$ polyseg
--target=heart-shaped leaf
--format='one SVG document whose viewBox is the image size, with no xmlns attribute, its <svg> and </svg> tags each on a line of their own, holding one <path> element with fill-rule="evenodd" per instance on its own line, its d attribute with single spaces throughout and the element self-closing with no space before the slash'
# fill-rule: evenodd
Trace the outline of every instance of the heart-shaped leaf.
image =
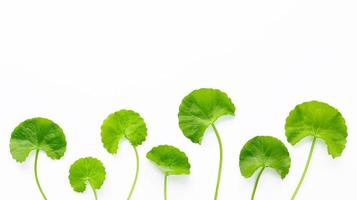
<svg viewBox="0 0 357 200">
<path fill-rule="evenodd" d="M 285 129 L 287 138 L 290 144 L 294 145 L 304 138 L 310 136 L 323 140 L 327 144 L 328 152 L 333 158 L 340 156 L 345 147 L 347 135 L 347 129 L 344 118 L 339 111 L 335 108 L 325 103 L 316 101 L 310 101 L 297 105 L 290 113 L 286 120 Z"/>
<path fill-rule="evenodd" d="M 45 152 L 50 158 L 55 159 L 60 159 L 64 154 L 66 150 L 66 141 L 65 136 L 62 129 L 58 125 L 52 121 L 48 119 L 42 118 L 33 118 L 24 121 L 17 126 L 12 133 L 10 141 L 10 151 L 12 156 L 16 161 L 21 162 L 25 161 L 31 151 L 36 150 L 41 150 Z"/>
<path fill-rule="evenodd" d="M 185 153 L 181 151 L 177 148 L 173 146 L 167 145 L 160 145 L 158 146 L 153 148 L 147 153 L 146 157 L 158 166 L 164 174 L 164 199 L 166 200 L 167 198 L 167 177 L 170 175 L 185 175 L 190 174 L 190 164 L 188 159 Z"/>
<path fill-rule="evenodd" d="M 347 127 L 344 119 L 340 112 L 335 108 L 325 103 L 316 101 L 310 101 L 297 105 L 290 113 L 286 120 L 285 129 L 285 134 L 288 140 L 288 142 L 294 145 L 304 138 L 309 136 L 313 138 L 310 149 L 307 161 L 306 162 L 305 167 L 299 182 L 292 196 L 291 200 L 295 199 L 307 173 L 317 139 L 321 139 L 326 143 L 329 154 L 334 158 L 340 156 L 345 147 L 347 140 Z"/>
<path fill-rule="evenodd" d="M 179 108 L 179 124 L 180 128 L 186 137 L 190 139 L 193 143 L 201 143 L 204 134 L 207 128 L 215 122 L 219 117 L 226 115 L 234 115 L 235 107 L 231 100 L 226 93 L 216 89 L 203 88 L 201 89 L 195 90 L 185 97 L 182 102 Z"/>
<path fill-rule="evenodd" d="M 105 167 L 103 165 L 101 161 L 95 158 L 91 157 L 87 157 L 79 159 L 72 164 L 69 171 L 69 180 L 72 187 L 74 191 L 79 192 L 84 192 L 86 189 L 86 184 L 89 184 L 95 193 L 95 189 L 100 189 L 105 179 L 106 175 Z"/>
<path fill-rule="evenodd" d="M 35 157 L 34 170 L 36 183 L 39 190 L 44 200 L 48 200 L 40 184 L 37 167 L 38 159 L 40 151 L 44 151 L 47 155 L 49 157 L 56 160 L 61 158 L 64 154 L 66 150 L 66 139 L 62 129 L 55 123 L 48 119 L 39 117 L 26 120 L 19 124 L 14 130 L 11 135 L 10 144 L 10 151 L 13 158 L 18 162 L 24 162 L 27 158 L 31 151 L 35 151 Z"/>
<path fill-rule="evenodd" d="M 115 154 L 117 152 L 119 143 L 124 136 L 133 146 L 137 146 L 141 144 L 145 141 L 147 134 L 147 130 L 146 125 L 142 117 L 137 113 L 133 111 L 129 110 L 120 110 L 109 115 L 104 121 L 101 127 L 102 143 L 109 153 Z"/>
<path fill-rule="evenodd" d="M 185 153 L 181 151 L 177 148 L 173 146 L 167 145 L 160 145 L 158 146 L 153 148 L 147 153 L 146 157 L 157 165 L 165 174 L 170 175 L 177 175 L 186 174 L 186 175 L 190 173 L 190 164 L 187 157 Z"/>
<path fill-rule="evenodd" d="M 129 110 L 120 110 L 109 115 L 104 121 L 101 127 L 101 131 L 102 143 L 109 153 L 116 154 L 118 149 L 119 143 L 122 138 L 126 138 L 130 142 L 133 147 L 135 153 L 136 159 L 136 171 L 130 192 L 127 199 L 131 199 L 131 197 L 135 188 L 139 173 L 139 157 L 138 152 L 136 147 L 144 142 L 146 138 L 147 134 L 147 130 L 146 125 L 142 117 L 137 113 L 133 111 Z"/>
<path fill-rule="evenodd" d="M 217 200 L 218 198 L 218 194 L 222 169 L 223 157 L 223 147 L 221 139 L 218 131 L 214 124 L 218 118 L 227 115 L 233 116 L 235 112 L 235 107 L 231 100 L 226 93 L 216 89 L 204 88 L 195 90 L 185 97 L 184 98 L 179 108 L 179 124 L 180 128 L 186 137 L 190 139 L 194 143 L 201 143 L 203 137 L 206 130 L 211 125 L 218 140 L 219 148 L 219 156 L 220 154 L 218 172 L 214 199 Z"/>
<path fill-rule="evenodd" d="M 283 143 L 279 140 L 273 137 L 269 136 L 257 136 L 247 142 L 243 147 L 240 153 L 240 160 L 239 164 L 241 173 L 246 178 L 250 177 L 254 174 L 257 169 L 261 168 L 265 168 L 269 167 L 277 171 L 281 178 L 285 177 L 289 171 L 291 161 L 290 158 L 289 153 L 287 149 Z"/>
<path fill-rule="evenodd" d="M 251 197 L 251 200 L 254 200 L 255 193 L 261 176 L 263 172 L 266 168 L 271 168 L 278 172 L 281 178 L 284 178 L 289 171 L 291 161 L 288 150 L 282 142 L 274 137 L 268 136 L 257 136 L 248 141 L 243 147 L 240 153 L 240 159 L 239 163 L 240 169 L 242 175 L 247 178 L 252 176 L 258 169 L 260 169 L 256 179 Z"/>
</svg>

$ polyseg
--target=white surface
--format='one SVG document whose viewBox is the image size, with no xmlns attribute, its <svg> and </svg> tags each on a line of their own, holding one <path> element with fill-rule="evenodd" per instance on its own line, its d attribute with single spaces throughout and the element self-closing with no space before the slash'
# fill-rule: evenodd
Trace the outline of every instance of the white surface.
<svg viewBox="0 0 357 200">
<path fill-rule="evenodd" d="M 141 171 L 133 199 L 144 200 L 162 199 L 163 176 L 145 157 L 145 153 L 155 145 L 167 143 L 178 146 L 188 154 L 192 165 L 192 175 L 169 178 L 169 199 L 183 200 L 200 200 L 213 199 L 218 159 L 218 146 L 214 135 L 209 129 L 201 146 L 192 143 L 184 137 L 178 127 L 177 113 L 181 99 L 192 90 L 202 87 L 212 87 L 222 89 L 228 93 L 237 107 L 236 117 L 221 121 L 218 125 L 224 145 L 224 166 L 220 194 L 220 200 L 249 199 L 254 179 L 245 179 L 239 173 L 238 158 L 241 147 L 248 139 L 259 134 L 276 136 L 286 143 L 292 157 L 292 166 L 286 179 L 281 181 L 275 173 L 269 172 L 264 173 L 255 198 L 269 200 L 273 199 L 284 200 L 289 198 L 299 179 L 308 153 L 309 142 L 305 141 L 293 147 L 287 143 L 284 134 L 284 122 L 288 113 L 296 104 L 313 99 L 324 101 L 338 108 L 347 120 L 349 131 L 347 147 L 340 158 L 334 160 L 328 155 L 324 144 L 318 144 L 308 173 L 297 199 L 356 200 L 357 106 L 356 86 L 357 44 L 357 4 L 355 0 L 284 0 L 214 1 L 194 0 L 172 1 L 165 0 L 139 1 L 100 1 L 86 0 L 38 1 L 2 0 L 0 5 L 0 177 L 1 199 L 41 199 L 33 177 L 33 153 L 24 164 L 17 164 L 10 156 L 8 145 L 11 132 L 16 125 L 25 119 L 36 116 L 48 117 L 58 123 L 65 131 L 68 143 L 67 151 L 63 159 L 54 162 L 41 153 L 39 164 L 39 176 L 44 189 L 50 200 L 63 200 L 93 199 L 91 190 L 81 194 L 73 192 L 67 180 L 69 165 L 76 159 L 83 156 L 95 156 L 103 161 L 107 169 L 107 179 L 99 193 L 99 199 L 125 199 L 130 187 L 135 170 L 134 154 L 127 142 L 123 142 L 117 156 L 110 156 L 101 145 L 99 126 L 108 114 L 118 109 L 129 108 L 138 111 L 146 120 L 149 132 L 147 140 L 139 149 L 141 160 Z"/>
</svg>

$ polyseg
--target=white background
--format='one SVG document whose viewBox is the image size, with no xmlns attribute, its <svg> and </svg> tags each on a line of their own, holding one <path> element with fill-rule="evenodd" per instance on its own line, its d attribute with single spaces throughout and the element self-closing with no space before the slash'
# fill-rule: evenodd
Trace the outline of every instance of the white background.
<svg viewBox="0 0 357 200">
<path fill-rule="evenodd" d="M 220 194 L 220 200 L 249 199 L 254 178 L 246 179 L 239 174 L 238 161 L 240 149 L 247 140 L 257 135 L 270 135 L 280 138 L 287 146 L 293 159 L 289 175 L 283 181 L 272 171 L 266 171 L 263 175 L 256 196 L 256 200 L 288 200 L 299 179 L 309 150 L 310 140 L 305 140 L 294 147 L 287 143 L 284 133 L 284 124 L 287 114 L 296 104 L 310 100 L 325 101 L 339 109 L 347 120 L 349 133 L 347 145 L 341 158 L 333 159 L 327 153 L 326 146 L 321 142 L 317 145 L 310 168 L 297 199 L 356 200 L 357 138 L 356 134 L 357 116 L 356 74 L 357 56 L 357 4 L 355 0 L 183 0 L 179 1 L 163 0 L 122 0 L 115 1 L 71 0 L 52 1 L 46 0 L 0 0 L 0 177 L 1 199 L 41 199 L 33 175 L 33 153 L 24 164 L 15 163 L 9 152 L 9 138 L 14 127 L 23 120 L 37 116 L 47 117 L 55 121 L 64 129 L 68 143 L 67 151 L 62 160 L 54 161 L 40 153 L 39 174 L 42 185 L 50 200 L 68 200 L 93 199 L 91 191 L 76 194 L 70 187 L 67 176 L 70 164 L 79 157 L 92 156 L 100 158 L 106 166 L 107 178 L 99 194 L 99 200 L 125 199 L 130 187 L 135 170 L 134 154 L 128 142 L 121 142 L 118 154 L 113 156 L 106 152 L 100 141 L 100 124 L 110 112 L 125 108 L 133 109 L 142 115 L 147 123 L 149 134 L 147 140 L 139 149 L 141 160 L 141 171 L 133 199 L 144 200 L 163 199 L 163 176 L 145 157 L 146 152 L 157 144 L 171 144 L 177 146 L 188 154 L 192 167 L 190 176 L 174 176 L 169 178 L 168 199 L 185 200 L 202 200 L 213 199 L 218 160 L 218 145 L 212 130 L 208 130 L 201 146 L 192 143 L 179 131 L 177 115 L 181 99 L 192 90 L 203 87 L 218 88 L 228 93 L 237 107 L 236 117 L 223 119 L 217 125 L 224 144 L 224 163 Z"/>
</svg>

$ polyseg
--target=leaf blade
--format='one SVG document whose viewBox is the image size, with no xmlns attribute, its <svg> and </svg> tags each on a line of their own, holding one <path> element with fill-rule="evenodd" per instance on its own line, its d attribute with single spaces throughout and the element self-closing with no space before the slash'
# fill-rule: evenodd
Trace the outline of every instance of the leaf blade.
<svg viewBox="0 0 357 200">
<path fill-rule="evenodd" d="M 287 149 L 283 143 L 275 137 L 267 136 L 256 136 L 248 141 L 243 147 L 240 153 L 239 164 L 240 170 L 242 175 L 247 178 L 251 177 L 259 168 L 264 168 L 268 167 L 273 169 L 279 174 L 282 179 L 288 174 L 290 166 L 291 161 L 289 153 Z"/>
<path fill-rule="evenodd" d="M 81 158 L 75 161 L 71 166 L 69 171 L 69 175 L 68 177 L 71 185 L 74 191 L 79 192 L 84 192 L 86 189 L 86 184 L 88 183 L 95 189 L 100 189 L 104 182 L 106 177 L 106 173 L 105 168 L 102 162 L 99 160 L 95 158 L 91 157 L 84 157 L 86 158 Z"/>
<path fill-rule="evenodd" d="M 65 136 L 62 129 L 57 124 L 50 120 L 45 118 L 38 117 L 34 118 L 28 119 L 20 123 L 14 130 L 11 135 L 10 142 L 10 151 L 12 156 L 16 161 L 20 162 L 24 162 L 27 158 L 30 152 L 37 149 L 43 151 L 52 159 L 56 160 L 62 158 L 65 152 L 67 144 Z"/>
<path fill-rule="evenodd" d="M 120 142 L 122 138 L 126 138 L 133 146 L 137 146 L 142 144 L 146 139 L 147 134 L 147 130 L 146 125 L 142 117 L 137 113 L 133 111 L 129 110 L 120 110 L 109 115 L 103 122 L 101 128 L 101 132 L 102 142 L 107 151 L 112 154 L 116 154 L 119 146 L 119 142 Z"/>
<path fill-rule="evenodd" d="M 185 96 L 180 105 L 178 114 L 179 120 L 179 126 L 185 136 L 195 143 L 201 143 L 204 134 L 207 128 L 215 122 L 219 118 L 226 115 L 234 116 L 235 111 L 235 107 L 231 100 L 227 94 L 217 89 L 205 88 L 200 88 L 202 89 L 195 90 L 186 96 Z"/>
<path fill-rule="evenodd" d="M 186 175 L 190 174 L 190 164 L 188 158 L 185 153 L 181 151 L 177 148 L 173 146 L 169 145 L 160 145 L 153 148 L 147 153 L 146 157 L 158 166 L 163 172 L 168 174 L 169 175 Z"/>
<path fill-rule="evenodd" d="M 323 102 L 315 101 L 310 101 L 297 105 L 290 113 L 286 120 L 285 129 L 285 134 L 288 140 L 288 142 L 294 145 L 299 142 L 306 137 L 310 136 L 318 138 L 322 140 L 327 144 L 328 152 L 333 158 L 335 158 L 341 155 L 344 149 L 347 142 L 347 127 L 345 123 L 345 120 L 340 112 L 335 108 Z"/>
</svg>

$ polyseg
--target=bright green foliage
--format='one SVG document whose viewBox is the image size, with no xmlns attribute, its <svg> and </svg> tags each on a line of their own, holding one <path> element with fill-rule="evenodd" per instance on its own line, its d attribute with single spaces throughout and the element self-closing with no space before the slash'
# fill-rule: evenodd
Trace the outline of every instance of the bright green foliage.
<svg viewBox="0 0 357 200">
<path fill-rule="evenodd" d="M 129 110 L 120 110 L 109 115 L 104 121 L 101 127 L 102 143 L 109 153 L 115 154 L 117 152 L 119 143 L 121 139 L 125 137 L 133 146 L 137 146 L 141 144 L 145 141 L 147 134 L 147 129 L 144 121 L 139 114 L 133 111 Z"/>
<path fill-rule="evenodd" d="M 160 145 L 158 146 L 153 148 L 147 153 L 146 157 L 154 163 L 163 171 L 164 175 L 164 200 L 167 200 L 167 177 L 170 175 L 185 175 L 190 174 L 190 164 L 187 157 L 185 153 L 181 151 L 177 148 L 173 146 L 167 145 Z"/>
<path fill-rule="evenodd" d="M 286 132 L 286 136 L 289 142 L 294 145 L 307 136 L 311 136 L 315 138 L 322 139 L 327 145 L 328 149 L 328 153 L 334 158 L 340 156 L 345 147 L 347 135 L 347 129 L 344 118 L 338 110 L 331 106 L 325 103 L 316 101 L 310 101 L 297 105 L 294 110 L 292 110 L 286 120 L 285 128 Z"/>
<path fill-rule="evenodd" d="M 304 138 L 309 136 L 313 138 L 312 141 L 308 157 L 304 170 L 297 186 L 291 198 L 291 200 L 295 199 L 306 175 L 313 153 L 315 145 L 317 139 L 321 139 L 327 144 L 328 152 L 333 158 L 340 156 L 345 147 L 347 140 L 347 129 L 344 118 L 337 109 L 325 103 L 316 101 L 311 101 L 309 102 L 305 102 L 296 106 L 290 113 L 286 120 L 285 128 L 286 136 L 289 142 L 294 145 Z"/>
<path fill-rule="evenodd" d="M 179 124 L 180 128 L 186 137 L 190 139 L 194 143 L 201 143 L 206 129 L 210 126 L 212 127 L 217 139 L 219 146 L 219 163 L 217 179 L 214 200 L 218 200 L 218 195 L 221 176 L 223 161 L 223 145 L 218 131 L 214 124 L 218 118 L 227 115 L 233 116 L 235 112 L 235 107 L 231 100 L 226 93 L 216 89 L 204 88 L 195 90 L 185 97 L 184 98 L 179 108 Z"/>
<path fill-rule="evenodd" d="M 190 164 L 187 157 L 185 153 L 181 151 L 177 148 L 169 145 L 160 145 L 158 146 L 153 148 L 147 153 L 146 157 L 157 165 L 165 174 L 170 175 L 177 175 L 186 174 L 186 175 L 190 173 Z"/>
<path fill-rule="evenodd" d="M 133 111 L 129 110 L 120 110 L 109 115 L 104 121 L 101 127 L 101 132 L 102 142 L 107 151 L 112 154 L 116 154 L 118 149 L 119 143 L 122 138 L 126 138 L 130 142 L 133 147 L 135 153 L 136 159 L 136 171 L 132 186 L 127 199 L 130 200 L 135 188 L 139 173 L 139 157 L 138 152 L 136 147 L 142 144 L 146 139 L 147 134 L 147 130 L 146 125 L 142 117 L 137 113 Z"/>
<path fill-rule="evenodd" d="M 69 171 L 69 180 L 72 187 L 74 191 L 79 192 L 84 192 L 86 189 L 86 184 L 89 183 L 93 190 L 96 189 L 100 189 L 105 179 L 106 175 L 105 168 L 100 160 L 90 157 L 85 157 L 87 158 L 83 158 L 79 159 L 72 164 Z"/>
<path fill-rule="evenodd" d="M 227 95 L 227 94 L 219 90 L 215 89 L 201 88 L 203 89 L 195 90 L 185 97 L 180 105 L 178 117 L 179 117 L 179 124 L 180 128 L 186 137 L 190 139 L 193 143 L 201 143 L 204 134 L 207 128 L 211 125 L 213 125 L 216 120 L 222 116 L 227 115 L 234 115 L 235 110 L 235 106 Z"/>
<path fill-rule="evenodd" d="M 10 141 L 10 151 L 12 156 L 16 161 L 21 162 L 25 161 L 31 151 L 36 150 L 41 150 L 45 152 L 50 158 L 55 159 L 60 159 L 64 154 L 66 150 L 66 141 L 65 136 L 62 129 L 56 124 L 52 121 L 48 119 L 42 118 L 33 118 L 24 121 L 17 126 L 12 133 Z"/>
<path fill-rule="evenodd" d="M 250 177 L 254 174 L 257 169 L 269 167 L 277 171 L 282 179 L 288 174 L 290 166 L 291 161 L 288 150 L 283 143 L 279 140 L 273 137 L 269 136 L 258 136 L 253 138 L 246 143 L 242 149 L 240 153 L 240 160 L 239 164 L 241 173 L 246 178 Z"/>
<path fill-rule="evenodd" d="M 264 170 L 269 167 L 273 169 L 278 172 L 283 179 L 289 171 L 290 165 L 291 160 L 287 149 L 283 143 L 279 140 L 273 137 L 269 136 L 257 136 L 247 142 L 243 147 L 240 153 L 240 160 L 239 164 L 241 173 L 246 178 L 250 177 L 259 169 L 260 169 L 256 179 L 251 197 L 251 200 L 254 200 L 255 195 L 258 184 L 261 176 Z"/>
<path fill-rule="evenodd" d="M 44 200 L 48 200 L 40 184 L 38 176 L 38 169 L 37 171 L 39 152 L 44 151 L 47 155 L 49 157 L 56 160 L 62 158 L 66 150 L 66 139 L 62 129 L 56 124 L 52 121 L 48 119 L 38 117 L 26 120 L 18 125 L 14 130 L 11 135 L 10 144 L 10 151 L 13 158 L 18 162 L 24 162 L 27 158 L 31 151 L 35 151 L 34 173 L 37 186 Z"/>
</svg>

